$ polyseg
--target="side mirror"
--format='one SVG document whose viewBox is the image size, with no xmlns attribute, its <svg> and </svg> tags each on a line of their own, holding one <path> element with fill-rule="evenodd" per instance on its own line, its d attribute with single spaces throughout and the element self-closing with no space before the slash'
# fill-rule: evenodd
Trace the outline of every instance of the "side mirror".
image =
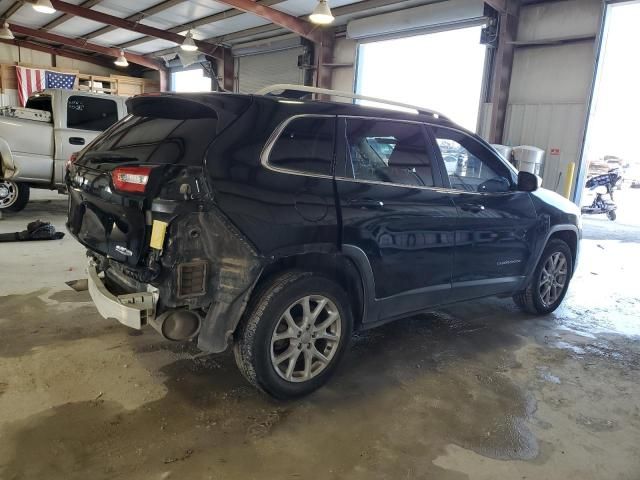
<svg viewBox="0 0 640 480">
<path fill-rule="evenodd" d="M 541 185 L 542 181 L 540 177 L 532 173 L 524 171 L 518 171 L 518 179 L 517 188 L 519 191 L 532 192 L 538 189 Z"/>
<path fill-rule="evenodd" d="M 480 192 L 495 193 L 508 192 L 511 188 L 511 184 L 506 178 L 502 177 L 495 178 L 489 179 L 482 183 L 477 187 L 477 191 Z"/>
</svg>

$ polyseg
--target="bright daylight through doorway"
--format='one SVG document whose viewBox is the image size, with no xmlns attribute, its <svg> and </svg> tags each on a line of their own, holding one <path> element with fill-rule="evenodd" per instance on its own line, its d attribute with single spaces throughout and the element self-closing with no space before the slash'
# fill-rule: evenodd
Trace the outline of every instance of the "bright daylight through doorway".
<svg viewBox="0 0 640 480">
<path fill-rule="evenodd" d="M 205 76 L 202 67 L 197 69 L 193 69 L 182 71 L 172 73 L 172 90 L 176 92 L 208 92 L 212 90 L 211 85 L 211 79 Z"/>
<path fill-rule="evenodd" d="M 640 1 L 608 5 L 596 80 L 589 119 L 583 163 L 586 173 L 586 178 L 606 172 L 613 168 L 620 168 L 623 176 L 621 190 L 615 192 L 615 202 L 618 206 L 616 223 L 640 225 L 640 217 L 636 207 L 640 199 L 640 191 L 632 186 L 640 187 L 640 157 L 637 144 L 637 113 L 640 109 L 640 64 L 635 53 L 640 47 Z M 581 201 L 582 205 L 590 204 L 594 192 L 584 191 Z"/>
<path fill-rule="evenodd" d="M 477 126 L 485 61 L 486 47 L 480 43 L 481 26 L 477 26 L 417 36 L 367 43 L 360 46 L 358 53 L 359 57 L 357 85 L 358 94 L 388 99 L 437 110 L 468 129 L 475 131 Z"/>
</svg>

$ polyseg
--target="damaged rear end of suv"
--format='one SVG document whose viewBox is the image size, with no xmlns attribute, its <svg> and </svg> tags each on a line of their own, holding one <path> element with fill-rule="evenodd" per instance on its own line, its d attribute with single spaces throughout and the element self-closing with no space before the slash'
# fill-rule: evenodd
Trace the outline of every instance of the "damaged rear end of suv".
<svg viewBox="0 0 640 480">
<path fill-rule="evenodd" d="M 240 371 L 251 384 L 277 398 L 290 398 L 308 394 L 323 385 L 337 368 L 354 332 L 448 304 L 490 296 L 511 297 L 525 312 L 544 315 L 556 310 L 563 300 L 577 263 L 581 233 L 579 208 L 564 198 L 540 188 L 540 179 L 530 172 L 518 172 L 488 144 L 439 113 L 415 107 L 412 112 L 305 98 L 309 92 L 372 100 L 355 94 L 279 84 L 267 91 L 282 91 L 282 95 L 221 93 L 144 95 L 127 100 L 129 115 L 108 129 L 69 162 L 66 179 L 69 194 L 68 231 L 88 249 L 89 292 L 100 314 L 138 330 L 149 324 L 169 340 L 194 342 L 202 352 L 221 353 L 231 345 Z M 407 105 L 376 99 L 380 102 L 407 109 Z M 465 161 L 447 162 L 452 154 Z"/>
<path fill-rule="evenodd" d="M 251 98 L 246 96 L 149 95 L 130 99 L 128 103 L 130 115 L 104 133 L 68 164 L 66 181 L 69 188 L 68 230 L 88 249 L 89 290 L 100 314 L 136 329 L 150 324 L 167 339 L 176 341 L 195 340 L 201 350 L 218 353 L 225 349 L 261 269 L 261 262 L 256 250 L 217 207 L 210 177 L 205 170 L 208 163 L 216 161 L 212 145 L 216 140 L 223 143 L 230 128 L 251 106 Z"/>
</svg>

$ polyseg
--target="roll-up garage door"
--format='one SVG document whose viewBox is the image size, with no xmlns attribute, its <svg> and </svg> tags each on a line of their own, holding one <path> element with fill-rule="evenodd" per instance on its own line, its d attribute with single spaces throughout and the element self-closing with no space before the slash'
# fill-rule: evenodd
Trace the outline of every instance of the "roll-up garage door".
<svg viewBox="0 0 640 480">
<path fill-rule="evenodd" d="M 253 93 L 262 88 L 270 85 L 283 83 L 294 84 L 304 84 L 304 70 L 298 67 L 298 57 L 304 53 L 304 47 L 299 47 L 276 51 L 236 57 L 235 63 L 237 92 L 245 93 Z"/>
</svg>

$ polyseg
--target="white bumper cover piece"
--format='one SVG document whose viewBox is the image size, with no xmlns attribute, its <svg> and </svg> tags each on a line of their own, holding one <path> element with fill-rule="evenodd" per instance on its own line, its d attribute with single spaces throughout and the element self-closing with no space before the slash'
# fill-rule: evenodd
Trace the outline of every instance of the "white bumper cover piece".
<svg viewBox="0 0 640 480">
<path fill-rule="evenodd" d="M 127 326 L 135 329 L 139 329 L 154 318 L 157 299 L 157 292 L 151 291 L 119 295 L 112 294 L 105 286 L 94 265 L 89 264 L 88 269 L 88 287 L 90 295 L 99 313 L 105 318 L 112 318 Z"/>
</svg>

